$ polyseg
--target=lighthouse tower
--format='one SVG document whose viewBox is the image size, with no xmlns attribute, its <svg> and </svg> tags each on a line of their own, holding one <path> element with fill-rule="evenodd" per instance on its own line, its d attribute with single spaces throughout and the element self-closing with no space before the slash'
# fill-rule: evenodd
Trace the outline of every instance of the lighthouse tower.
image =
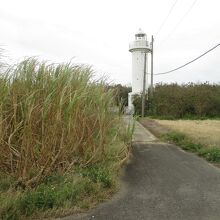
<svg viewBox="0 0 220 220">
<path fill-rule="evenodd" d="M 147 40 L 147 36 L 140 28 L 137 33 L 135 35 L 135 40 L 131 42 L 129 46 L 129 50 L 132 54 L 132 90 L 133 91 L 128 94 L 128 109 L 133 112 L 134 108 L 132 102 L 132 96 L 136 94 L 140 95 L 143 91 L 144 71 L 145 61 L 146 63 L 146 73 L 147 71 L 147 53 L 151 52 L 150 51 L 150 47 L 149 44 Z M 146 88 L 145 86 L 146 92 L 148 88 L 148 84 L 147 75 L 146 77 Z M 145 55 L 146 52 L 146 57 Z"/>
</svg>

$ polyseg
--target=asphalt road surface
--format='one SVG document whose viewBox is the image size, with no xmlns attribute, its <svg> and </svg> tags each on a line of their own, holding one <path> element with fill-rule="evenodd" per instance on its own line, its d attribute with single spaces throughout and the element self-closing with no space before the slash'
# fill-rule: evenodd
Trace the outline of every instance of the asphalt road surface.
<svg viewBox="0 0 220 220">
<path fill-rule="evenodd" d="M 138 123 L 136 127 L 133 142 L 133 155 L 130 162 L 125 169 L 125 173 L 122 179 L 122 184 L 120 192 L 111 200 L 97 207 L 97 208 L 86 214 L 75 215 L 64 218 L 66 220 L 76 220 L 80 219 L 85 220 L 172 220 L 220 220 L 220 169 L 215 167 L 193 154 L 183 151 L 176 146 L 157 142 L 156 138 Z"/>
</svg>

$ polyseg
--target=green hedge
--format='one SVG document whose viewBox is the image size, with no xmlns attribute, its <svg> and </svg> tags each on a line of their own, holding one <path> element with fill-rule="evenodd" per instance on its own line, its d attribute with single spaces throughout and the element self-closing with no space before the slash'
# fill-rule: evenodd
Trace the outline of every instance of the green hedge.
<svg viewBox="0 0 220 220">
<path fill-rule="evenodd" d="M 147 115 L 151 115 L 163 117 L 179 118 L 192 117 L 220 117 L 220 84 L 208 84 L 210 83 L 197 84 L 191 83 L 179 85 L 175 83 L 171 84 L 164 84 L 160 83 L 155 86 L 154 90 L 153 99 L 149 98 L 146 105 L 146 111 Z M 137 96 L 134 100 L 134 105 L 138 110 L 141 104 L 140 97 Z M 137 113 L 139 113 L 137 109 Z"/>
</svg>

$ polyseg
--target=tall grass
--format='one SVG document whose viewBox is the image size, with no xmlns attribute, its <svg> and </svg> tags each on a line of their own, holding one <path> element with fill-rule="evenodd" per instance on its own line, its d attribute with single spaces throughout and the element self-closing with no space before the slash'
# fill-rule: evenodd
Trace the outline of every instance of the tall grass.
<svg viewBox="0 0 220 220">
<path fill-rule="evenodd" d="M 26 59 L 13 68 L 7 70 L 0 78 L 0 172 L 7 175 L 14 177 L 18 180 L 16 186 L 31 187 L 35 186 L 54 171 L 60 171 L 65 172 L 75 166 L 79 166 L 84 167 L 97 162 L 105 158 L 109 151 L 108 147 L 118 134 L 117 130 L 118 118 L 110 110 L 113 103 L 113 97 L 111 91 L 106 92 L 105 83 L 101 81 L 92 81 L 93 72 L 89 66 L 80 66 L 69 64 L 64 64 L 56 66 L 38 62 L 36 59 Z M 114 133 L 114 138 L 110 135 Z"/>
</svg>

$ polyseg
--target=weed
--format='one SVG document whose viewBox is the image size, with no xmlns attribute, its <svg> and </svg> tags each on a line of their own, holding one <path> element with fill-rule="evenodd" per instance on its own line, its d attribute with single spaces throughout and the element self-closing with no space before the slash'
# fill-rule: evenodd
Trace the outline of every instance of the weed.
<svg viewBox="0 0 220 220">
<path fill-rule="evenodd" d="M 202 149 L 203 146 L 199 143 L 195 143 L 188 139 L 185 139 L 185 141 L 181 143 L 181 145 L 182 149 L 191 151 L 192 152 L 197 152 L 201 149 Z"/>
<path fill-rule="evenodd" d="M 15 180 L 14 179 L 14 178 L 8 175 L 2 174 L 0 174 L 0 193 L 1 191 L 3 192 L 8 190 L 13 184 Z"/>
<path fill-rule="evenodd" d="M 103 186 L 108 188 L 111 187 L 114 183 L 114 179 L 112 175 L 113 172 L 108 168 L 110 167 L 102 166 L 103 164 L 98 165 L 86 168 L 87 169 L 82 169 L 79 171 L 82 176 L 90 178 L 93 182 L 97 183 L 98 182 L 102 184 Z"/>
<path fill-rule="evenodd" d="M 166 139 L 166 140 L 176 142 L 174 143 L 180 144 L 184 142 L 186 138 L 187 137 L 183 134 L 173 131 L 168 133 L 163 137 Z"/>
<path fill-rule="evenodd" d="M 205 148 L 201 149 L 198 153 L 198 155 L 203 157 L 207 160 L 211 162 L 220 162 L 220 149 L 216 147 L 211 147 L 209 148 Z"/>
<path fill-rule="evenodd" d="M 27 190 L 19 194 L 12 200 L 12 195 L 3 202 L 3 206 L 0 210 L 0 219 L 22 219 L 22 216 L 28 217 L 41 212 L 48 210 L 54 210 L 68 205 L 69 207 L 76 206 L 85 198 L 97 195 L 100 196 L 100 185 L 94 183 L 91 179 L 86 177 L 84 178 L 73 176 L 70 179 L 69 175 L 66 179 L 65 177 L 62 182 L 58 181 L 59 182 L 53 181 L 53 184 L 47 184 L 43 183 L 39 185 L 36 189 Z M 90 203 L 84 203 L 85 206 L 89 207 Z"/>
<path fill-rule="evenodd" d="M 63 174 L 59 173 L 53 173 L 53 174 L 46 177 L 45 178 L 43 181 L 44 184 L 50 185 L 54 183 L 58 184 L 63 182 L 65 178 Z"/>
<path fill-rule="evenodd" d="M 203 144 L 193 142 L 192 140 L 185 135 L 181 133 L 172 131 L 164 135 L 163 138 L 165 140 L 170 141 L 176 144 L 182 148 L 182 149 L 197 153 L 200 156 L 204 158 L 208 161 L 213 162 L 220 162 L 220 148 L 216 147 L 209 147 L 202 145 Z"/>
</svg>

